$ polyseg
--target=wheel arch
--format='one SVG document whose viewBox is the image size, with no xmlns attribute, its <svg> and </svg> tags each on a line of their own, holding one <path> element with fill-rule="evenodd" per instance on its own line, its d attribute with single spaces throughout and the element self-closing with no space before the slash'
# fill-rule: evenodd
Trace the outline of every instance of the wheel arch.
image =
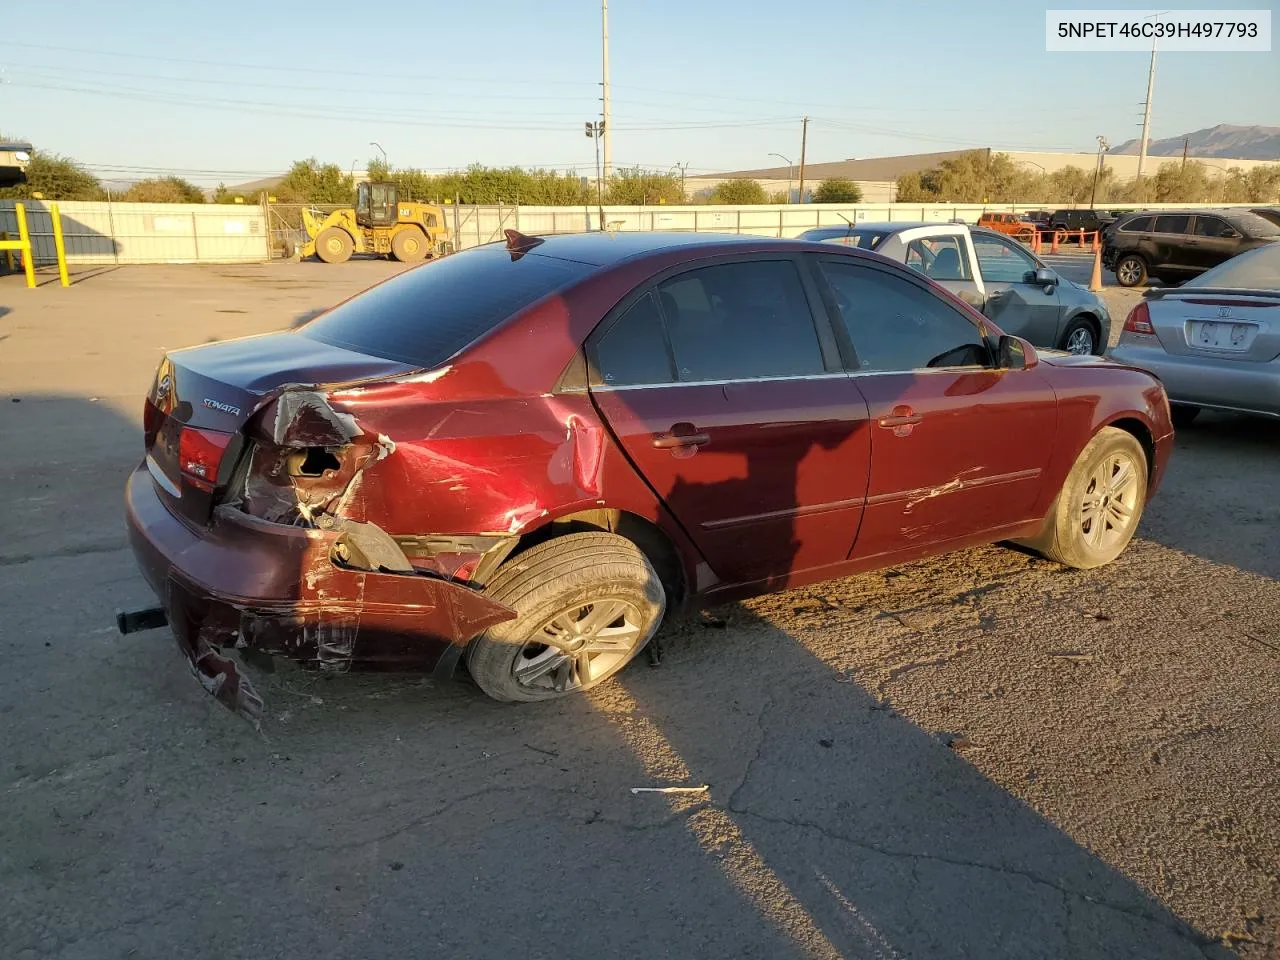
<svg viewBox="0 0 1280 960">
<path fill-rule="evenodd" d="M 1156 469 L 1156 453 L 1154 437 L 1149 425 L 1140 418 L 1130 415 L 1121 415 L 1102 424 L 1099 430 L 1109 426 L 1129 433 L 1137 439 L 1145 454 L 1148 468 L 1148 482 L 1150 486 Z"/>
<path fill-rule="evenodd" d="M 693 576 L 674 540 L 656 523 L 638 514 L 616 508 L 601 507 L 568 513 L 552 518 L 533 529 L 524 532 L 508 558 L 514 557 L 536 545 L 568 534 L 594 530 L 614 533 L 632 542 L 652 564 L 667 593 L 669 608 L 678 607 L 693 594 Z"/>
</svg>

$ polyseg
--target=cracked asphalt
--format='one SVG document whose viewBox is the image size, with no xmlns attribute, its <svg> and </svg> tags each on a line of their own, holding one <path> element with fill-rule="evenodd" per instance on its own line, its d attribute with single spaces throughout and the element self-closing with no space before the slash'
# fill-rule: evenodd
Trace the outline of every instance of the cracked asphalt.
<svg viewBox="0 0 1280 960">
<path fill-rule="evenodd" d="M 1209 415 L 1179 435 L 1170 471 L 1130 550 L 1113 566 L 1081 574 L 1001 546 L 983 548 L 738 604 L 666 630 L 661 668 L 638 663 L 588 698 L 528 708 L 491 703 L 469 686 L 404 675 L 317 676 L 288 668 L 259 678 L 269 715 L 258 733 L 203 694 L 163 630 L 117 637 L 112 611 L 152 602 L 124 544 L 122 483 L 139 456 L 141 399 L 163 349 L 278 328 L 386 276 L 393 264 L 355 263 L 85 269 L 71 289 L 24 290 L 17 276 L 0 277 L 0 431 L 8 455 L 0 469 L 0 890 L 0 955 L 17 958 L 556 957 L 1117 958 L 1278 957 L 1280 912 L 1280 424 Z M 632 786 L 708 785 L 706 794 L 632 794 Z M 1136 293 L 1108 289 L 1117 328 Z"/>
</svg>

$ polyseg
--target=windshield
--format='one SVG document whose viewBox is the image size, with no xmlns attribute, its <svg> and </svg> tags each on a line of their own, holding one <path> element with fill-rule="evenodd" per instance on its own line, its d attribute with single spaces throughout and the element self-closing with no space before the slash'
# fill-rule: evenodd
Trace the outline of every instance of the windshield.
<svg viewBox="0 0 1280 960">
<path fill-rule="evenodd" d="M 1223 288 L 1280 291 L 1280 242 L 1275 242 L 1237 256 L 1184 283 L 1182 288 Z"/>
<path fill-rule="evenodd" d="M 431 262 L 399 275 L 356 296 L 304 326 L 299 332 L 316 340 L 371 355 L 428 368 L 442 363 L 515 313 L 596 269 L 584 264 L 535 255 L 513 256 L 503 244 L 493 244 Z"/>
</svg>

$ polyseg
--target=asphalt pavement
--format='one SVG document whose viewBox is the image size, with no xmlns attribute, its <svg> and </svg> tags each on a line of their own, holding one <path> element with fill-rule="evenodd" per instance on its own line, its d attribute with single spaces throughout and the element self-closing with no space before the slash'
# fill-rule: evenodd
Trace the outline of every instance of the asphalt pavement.
<svg viewBox="0 0 1280 960">
<path fill-rule="evenodd" d="M 112 611 L 152 602 L 123 540 L 123 481 L 140 457 L 141 399 L 164 349 L 283 327 L 397 269 L 385 263 L 86 269 L 68 291 L 0 276 L 0 664 L 0 956 L 20 958 L 533 957 L 1159 958 L 1276 957 L 1280 935 L 1280 649 L 1280 424 L 1208 415 L 1179 435 L 1170 471 L 1129 552 L 1107 569 L 1078 573 L 1011 549 L 988 547 L 736 604 L 667 630 L 661 667 L 638 663 L 588 697 L 532 707 L 491 703 L 470 686 L 407 675 L 320 676 L 286 668 L 260 679 L 269 711 L 260 733 L 219 706 L 195 683 L 165 630 L 117 636 Z M 1116 329 L 1137 293 L 1108 289 Z M 707 786 L 696 794 L 632 793 L 632 787 Z"/>
</svg>

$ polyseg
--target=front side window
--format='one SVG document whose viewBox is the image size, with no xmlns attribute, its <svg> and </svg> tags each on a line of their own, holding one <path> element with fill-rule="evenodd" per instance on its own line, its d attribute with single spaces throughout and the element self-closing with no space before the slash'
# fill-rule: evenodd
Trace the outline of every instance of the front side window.
<svg viewBox="0 0 1280 960">
<path fill-rule="evenodd" d="M 975 324 L 940 298 L 907 279 L 855 263 L 825 261 L 820 265 L 846 330 L 858 356 L 861 372 L 903 372 L 933 368 L 990 366 L 990 352 Z"/>
<path fill-rule="evenodd" d="M 1122 232 L 1131 233 L 1138 233 L 1151 232 L 1154 218 L 1151 216 L 1139 216 L 1125 221 L 1119 228 Z"/>
<path fill-rule="evenodd" d="M 963 281 L 971 279 L 965 252 L 958 237 L 952 236 L 940 236 L 914 240 L 908 245 L 906 264 L 921 273 L 935 280 Z"/>
<path fill-rule="evenodd" d="M 1189 233 L 1190 217 L 1186 215 L 1160 215 L 1155 218 L 1154 233 L 1184 235 Z"/>
<path fill-rule="evenodd" d="M 687 382 L 813 375 L 825 372 L 816 329 L 796 264 L 789 260 L 718 264 L 680 274 L 658 285 L 658 297 L 676 364 L 678 379 Z"/>
<path fill-rule="evenodd" d="M 1034 273 L 1037 266 L 1035 261 L 1020 248 L 1018 244 L 999 237 L 984 235 L 973 235 L 973 241 L 981 272 L 985 280 L 993 282 L 1025 282 L 1028 273 Z"/>
</svg>

